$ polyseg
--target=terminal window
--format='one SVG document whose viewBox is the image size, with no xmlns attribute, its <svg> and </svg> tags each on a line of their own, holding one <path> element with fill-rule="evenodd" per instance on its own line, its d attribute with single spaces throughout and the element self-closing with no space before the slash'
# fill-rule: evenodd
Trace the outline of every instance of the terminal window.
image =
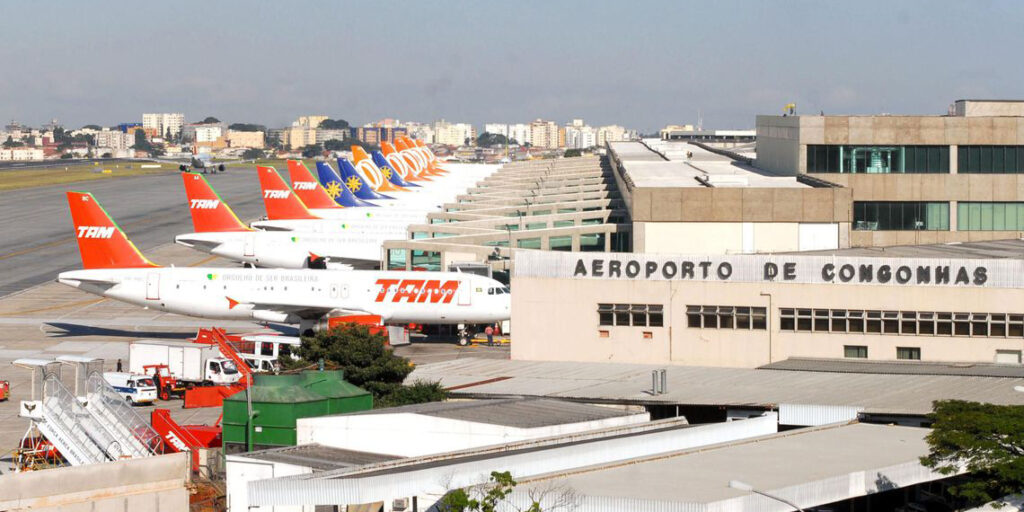
<svg viewBox="0 0 1024 512">
<path fill-rule="evenodd" d="M 961 174 L 1011 174 L 1024 173 L 1024 146 L 1002 146 L 998 145 L 970 146 L 959 146 L 957 152 L 958 168 L 957 172 Z"/>
<path fill-rule="evenodd" d="M 789 308 L 779 308 L 779 323 L 780 331 L 788 332 L 909 335 L 1017 338 L 1024 337 L 1024 314 L 916 311 Z"/>
<path fill-rule="evenodd" d="M 687 326 L 693 328 L 764 330 L 767 329 L 767 309 L 763 307 L 737 306 L 695 305 L 687 305 Z"/>
<path fill-rule="evenodd" d="M 844 357 L 849 358 L 868 358 L 868 348 L 865 346 L 859 346 L 846 345 L 844 348 Z"/>
<path fill-rule="evenodd" d="M 881 231 L 889 230 L 910 231 L 949 231 L 949 202 L 854 202 L 854 230 Z"/>
<path fill-rule="evenodd" d="M 897 347 L 897 359 L 902 360 L 921 360 L 921 351 L 919 347 Z"/>
<path fill-rule="evenodd" d="M 949 173 L 950 153 L 950 146 L 865 146 L 843 145 L 807 145 L 807 173 L 855 173 L 878 174 L 901 173 Z"/>
<path fill-rule="evenodd" d="M 957 231 L 1013 231 L 1024 230 L 1024 202 L 957 202 Z"/>
<path fill-rule="evenodd" d="M 664 305 L 650 304 L 609 304 L 603 303 L 598 305 L 599 325 L 606 326 L 664 327 Z"/>
</svg>

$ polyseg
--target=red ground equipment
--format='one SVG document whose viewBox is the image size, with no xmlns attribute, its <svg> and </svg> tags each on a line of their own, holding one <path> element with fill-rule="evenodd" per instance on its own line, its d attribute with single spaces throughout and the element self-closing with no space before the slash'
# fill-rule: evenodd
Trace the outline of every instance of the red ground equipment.
<svg viewBox="0 0 1024 512">
<path fill-rule="evenodd" d="M 10 397 L 10 385 L 9 381 L 4 380 L 0 380 L 0 401 L 7 401 Z"/>
<path fill-rule="evenodd" d="M 199 449 L 221 447 L 222 430 L 220 424 L 220 418 L 213 426 L 201 425 L 180 425 L 174 421 L 168 409 L 154 409 L 151 414 L 151 423 L 153 428 L 163 439 L 165 448 L 164 453 L 189 451 L 192 461 L 192 469 L 198 472 L 200 464 Z"/>
<path fill-rule="evenodd" d="M 168 366 L 163 364 L 147 365 L 143 367 L 147 375 L 152 377 L 157 387 L 159 399 L 167 401 L 174 397 L 179 397 L 183 398 L 186 390 L 184 386 L 179 384 L 175 378 L 170 373 Z"/>
<path fill-rule="evenodd" d="M 199 329 L 196 337 L 193 341 L 197 343 L 216 344 L 223 356 L 231 360 L 241 374 L 241 378 L 236 384 L 215 386 L 199 386 L 187 390 L 184 395 L 184 408 L 210 407 L 217 407 L 222 406 L 223 399 L 247 388 L 252 382 L 252 373 L 249 367 L 229 341 L 228 336 L 224 330 L 219 328 Z"/>
</svg>

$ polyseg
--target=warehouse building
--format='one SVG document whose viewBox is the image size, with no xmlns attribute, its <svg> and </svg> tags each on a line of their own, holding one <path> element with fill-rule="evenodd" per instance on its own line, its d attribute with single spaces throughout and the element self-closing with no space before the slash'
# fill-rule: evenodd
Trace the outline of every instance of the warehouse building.
<svg viewBox="0 0 1024 512">
<path fill-rule="evenodd" d="M 713 256 L 622 253 L 569 253 L 518 251 L 512 285 L 514 337 L 512 358 L 529 360 L 598 361 L 752 368 L 792 358 L 829 358 L 882 361 L 915 361 L 1020 364 L 1024 340 L 1024 260 L 1024 240 L 894 248 L 884 250 L 850 249 L 794 254 Z"/>
</svg>

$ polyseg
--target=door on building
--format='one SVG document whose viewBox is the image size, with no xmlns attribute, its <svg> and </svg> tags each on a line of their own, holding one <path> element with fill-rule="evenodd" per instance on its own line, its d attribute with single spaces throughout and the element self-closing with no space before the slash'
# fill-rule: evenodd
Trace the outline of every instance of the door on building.
<svg viewBox="0 0 1024 512">
<path fill-rule="evenodd" d="M 146 298 L 149 300 L 159 300 L 159 273 L 151 273 L 147 275 L 146 284 Z"/>
</svg>

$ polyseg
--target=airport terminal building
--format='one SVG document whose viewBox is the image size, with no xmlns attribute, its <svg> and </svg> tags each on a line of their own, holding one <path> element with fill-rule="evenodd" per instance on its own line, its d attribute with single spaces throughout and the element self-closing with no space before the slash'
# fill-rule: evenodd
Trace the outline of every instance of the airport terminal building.
<svg viewBox="0 0 1024 512">
<path fill-rule="evenodd" d="M 765 255 L 704 255 L 518 252 L 512 284 L 514 338 L 512 359 L 530 360 L 616 362 L 753 368 L 788 359 L 811 358 L 922 362 L 1021 363 L 1024 338 L 1024 240 L 894 248 L 885 251 L 858 249 Z"/>
</svg>

